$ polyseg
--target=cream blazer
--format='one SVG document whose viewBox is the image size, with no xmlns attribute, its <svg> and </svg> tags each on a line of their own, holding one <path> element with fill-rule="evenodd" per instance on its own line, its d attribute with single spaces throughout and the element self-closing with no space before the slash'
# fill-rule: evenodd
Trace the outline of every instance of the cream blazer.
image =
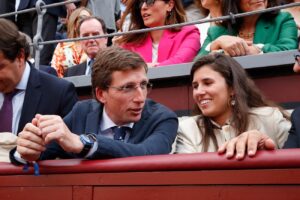
<svg viewBox="0 0 300 200">
<path fill-rule="evenodd" d="M 17 136 L 12 133 L 8 132 L 0 132 L 0 162 L 10 162 L 9 155 L 10 150 L 17 146 Z"/>
<path fill-rule="evenodd" d="M 262 107 L 258 108 L 254 108 L 250 110 L 250 122 L 249 126 L 247 130 L 251 130 L 255 129 L 259 131 L 268 135 L 275 143 L 277 148 L 282 148 L 288 136 L 288 132 L 291 126 L 291 122 L 282 115 L 278 108 L 268 107 Z M 201 115 L 190 117 L 183 117 L 179 118 L 179 126 L 178 133 L 177 137 L 173 146 L 173 153 L 188 153 L 203 152 L 202 136 L 199 129 L 197 125 L 197 119 L 201 119 Z M 214 129 L 218 145 L 219 146 L 225 142 L 237 136 L 238 135 L 235 131 L 232 126 L 228 125 L 224 125 L 224 126 Z M 208 152 L 216 152 L 217 150 L 214 146 L 212 140 L 209 143 Z"/>
</svg>

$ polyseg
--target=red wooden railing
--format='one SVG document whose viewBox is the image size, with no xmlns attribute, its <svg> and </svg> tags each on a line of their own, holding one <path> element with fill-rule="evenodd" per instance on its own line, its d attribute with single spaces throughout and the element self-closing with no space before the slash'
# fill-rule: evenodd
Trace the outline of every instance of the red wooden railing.
<svg viewBox="0 0 300 200">
<path fill-rule="evenodd" d="M 181 199 L 270 199 L 274 200 L 293 199 L 300 199 L 300 149 L 288 149 L 290 150 L 261 151 L 253 158 L 246 157 L 242 162 L 232 159 L 228 160 L 222 155 L 215 153 L 206 153 L 171 155 L 147 156 L 100 160 L 52 160 L 39 162 L 41 176 L 34 176 L 32 168 L 26 174 L 21 167 L 17 167 L 7 163 L 0 163 L 0 199 L 28 199 L 32 200 L 39 199 L 87 200 L 98 199 L 170 199 L 174 200 Z"/>
</svg>

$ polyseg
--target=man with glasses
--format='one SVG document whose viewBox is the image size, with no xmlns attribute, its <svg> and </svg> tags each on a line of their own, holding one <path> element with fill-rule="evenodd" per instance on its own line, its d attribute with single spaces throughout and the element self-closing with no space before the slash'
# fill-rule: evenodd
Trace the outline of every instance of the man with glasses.
<svg viewBox="0 0 300 200">
<path fill-rule="evenodd" d="M 292 127 L 291 128 L 289 132 L 289 136 L 284 146 L 284 148 L 300 148 L 300 107 L 294 110 L 291 116 Z M 295 56 L 295 63 L 293 68 L 296 73 L 300 73 L 300 38 L 299 36 L 298 41 L 299 41 L 298 52 Z"/>
<path fill-rule="evenodd" d="M 138 54 L 116 47 L 109 47 L 98 53 L 93 67 L 92 76 L 92 89 L 95 100 L 87 100 L 77 103 L 69 114 L 63 120 L 59 116 L 51 115 L 36 115 L 32 122 L 26 125 L 23 131 L 19 134 L 17 152 L 12 152 L 11 157 L 12 161 L 24 162 L 21 158 L 30 161 L 60 158 L 72 158 L 77 157 L 81 158 L 98 159 L 105 157 L 118 157 L 137 156 L 169 153 L 177 132 L 178 124 L 177 115 L 164 106 L 146 98 L 148 92 L 152 85 L 148 81 L 146 74 L 147 70 L 147 65 Z"/>
</svg>

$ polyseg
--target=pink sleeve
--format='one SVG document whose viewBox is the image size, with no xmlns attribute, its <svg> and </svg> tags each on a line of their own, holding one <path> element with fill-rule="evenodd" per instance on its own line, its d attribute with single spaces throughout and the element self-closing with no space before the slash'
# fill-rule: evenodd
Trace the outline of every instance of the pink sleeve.
<svg viewBox="0 0 300 200">
<path fill-rule="evenodd" d="M 192 62 L 195 57 L 200 49 L 200 33 L 198 29 L 194 26 L 184 27 L 178 34 L 178 38 L 176 35 L 177 40 L 173 41 L 179 43 L 177 44 L 179 45 L 174 47 L 178 49 L 172 49 L 175 53 L 168 59 L 162 62 L 160 62 L 158 66 L 169 65 L 183 63 Z"/>
</svg>

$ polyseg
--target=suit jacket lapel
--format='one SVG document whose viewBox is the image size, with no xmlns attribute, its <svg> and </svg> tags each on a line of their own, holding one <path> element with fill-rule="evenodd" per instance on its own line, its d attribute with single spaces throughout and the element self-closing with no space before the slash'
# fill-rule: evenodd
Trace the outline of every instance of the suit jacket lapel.
<svg viewBox="0 0 300 200">
<path fill-rule="evenodd" d="M 85 133 L 91 133 L 98 134 L 99 129 L 100 125 L 100 116 L 102 116 L 103 106 L 98 103 L 94 103 L 96 104 L 92 104 L 92 110 L 87 116 L 86 120 Z"/>
<path fill-rule="evenodd" d="M 84 62 L 79 65 L 81 67 L 78 67 L 78 73 L 77 71 L 76 75 L 85 75 L 86 68 L 87 66 L 87 62 L 86 61 Z"/>
<path fill-rule="evenodd" d="M 42 92 L 40 86 L 39 72 L 35 69 L 31 67 L 29 79 L 28 81 L 23 104 L 20 120 L 18 130 L 19 133 L 23 128 L 27 122 L 30 122 L 38 111 L 38 108 L 41 96 L 42 96 Z"/>
</svg>

